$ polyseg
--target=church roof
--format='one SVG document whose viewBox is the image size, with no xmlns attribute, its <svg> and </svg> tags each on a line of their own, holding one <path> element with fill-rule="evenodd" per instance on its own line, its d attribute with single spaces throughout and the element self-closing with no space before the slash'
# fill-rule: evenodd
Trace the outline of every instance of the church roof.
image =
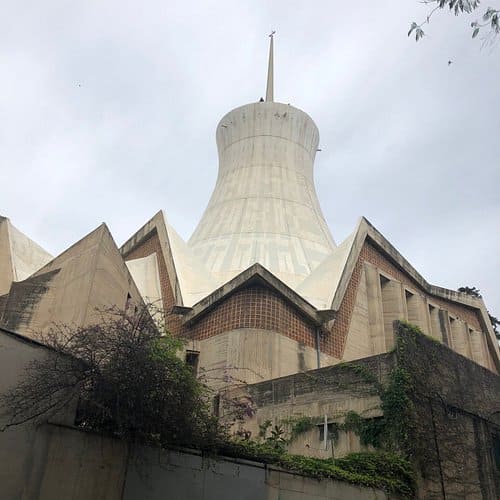
<svg viewBox="0 0 500 500">
<path fill-rule="evenodd" d="M 52 256 L 40 246 L 20 231 L 12 224 L 8 218 L 0 216 L 0 295 L 8 293 L 12 282 L 23 280 L 31 275 L 52 259 Z"/>
<path fill-rule="evenodd" d="M 330 310 L 319 310 L 308 302 L 299 294 L 289 287 L 259 263 L 254 264 L 234 278 L 215 290 L 209 295 L 192 307 L 189 311 L 185 311 L 184 320 L 188 325 L 196 320 L 201 316 L 226 299 L 232 294 L 238 290 L 253 285 L 260 285 L 273 290 L 277 294 L 283 298 L 314 324 L 319 326 L 334 318 L 334 311 Z"/>
<path fill-rule="evenodd" d="M 163 211 L 159 211 L 127 241 L 119 249 L 124 258 L 154 233 L 158 235 L 163 256 L 167 268 L 171 286 L 174 296 L 176 305 L 182 307 L 189 307 L 206 296 L 219 286 L 218 282 L 200 260 L 195 256 L 193 252 L 168 222 Z M 145 266 L 140 267 L 132 265 L 130 268 L 133 278 L 142 282 L 160 279 L 159 276 L 151 275 L 151 267 L 147 270 Z M 145 276 L 146 271 L 150 273 L 149 277 Z"/>
</svg>

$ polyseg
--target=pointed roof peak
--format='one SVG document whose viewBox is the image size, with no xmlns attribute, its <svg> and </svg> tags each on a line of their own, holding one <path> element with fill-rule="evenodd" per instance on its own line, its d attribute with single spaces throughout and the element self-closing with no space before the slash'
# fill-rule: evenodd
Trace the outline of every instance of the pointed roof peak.
<svg viewBox="0 0 500 500">
<path fill-rule="evenodd" d="M 274 42 L 274 36 L 276 32 L 274 29 L 269 36 L 270 40 L 268 68 L 267 78 L 266 95 L 265 102 L 274 102 L 274 65 L 273 56 L 274 46 L 273 48 Z"/>
</svg>

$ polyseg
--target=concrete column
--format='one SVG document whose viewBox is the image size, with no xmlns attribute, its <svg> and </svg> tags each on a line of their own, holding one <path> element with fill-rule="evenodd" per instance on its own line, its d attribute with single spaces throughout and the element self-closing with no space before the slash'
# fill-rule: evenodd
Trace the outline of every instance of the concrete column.
<svg viewBox="0 0 500 500">
<path fill-rule="evenodd" d="M 384 321 L 382 305 L 382 298 L 379 274 L 376 268 L 372 265 L 365 262 L 364 266 L 365 272 L 367 299 L 369 326 L 373 354 L 377 354 L 385 352 L 385 344 Z"/>
<path fill-rule="evenodd" d="M 432 337 L 442 342 L 443 340 L 439 315 L 439 308 L 431 304 L 428 304 L 428 309 L 430 324 L 429 332 Z"/>
<path fill-rule="evenodd" d="M 403 300 L 404 292 L 402 285 L 400 282 L 388 279 L 381 275 L 380 277 L 380 281 L 382 300 L 382 305 L 384 322 L 385 352 L 393 349 L 395 342 L 393 324 L 395 320 L 405 319 L 405 301 Z"/>
<path fill-rule="evenodd" d="M 453 349 L 451 330 L 448 312 L 445 310 L 439 309 L 438 315 L 441 337 L 444 344 Z"/>
<path fill-rule="evenodd" d="M 471 351 L 470 347 L 468 329 L 467 324 L 463 321 L 457 318 L 450 318 L 450 322 L 452 341 L 454 350 L 460 354 L 472 359 Z"/>
<path fill-rule="evenodd" d="M 427 305 L 425 297 L 415 292 L 410 292 L 409 290 L 405 290 L 405 296 L 409 322 L 417 326 L 426 334 L 430 334 Z"/>
<path fill-rule="evenodd" d="M 490 368 L 489 363 L 485 341 L 484 334 L 478 330 L 469 329 L 469 335 L 470 343 L 471 347 L 472 359 L 479 364 L 487 368 Z"/>
</svg>

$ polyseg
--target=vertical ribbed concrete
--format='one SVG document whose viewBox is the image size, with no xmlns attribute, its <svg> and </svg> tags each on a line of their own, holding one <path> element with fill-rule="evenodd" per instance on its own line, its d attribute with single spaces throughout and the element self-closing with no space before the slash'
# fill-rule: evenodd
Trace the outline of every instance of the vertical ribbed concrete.
<svg viewBox="0 0 500 500">
<path fill-rule="evenodd" d="M 260 263 L 293 288 L 301 282 L 335 247 L 319 206 L 313 180 L 313 164 L 319 140 L 318 128 L 307 114 L 291 106 L 273 102 L 261 102 L 240 107 L 228 113 L 219 123 L 216 134 L 219 157 L 219 170 L 216 186 L 201 221 L 188 243 L 221 283 L 226 281 L 256 262 Z"/>
</svg>

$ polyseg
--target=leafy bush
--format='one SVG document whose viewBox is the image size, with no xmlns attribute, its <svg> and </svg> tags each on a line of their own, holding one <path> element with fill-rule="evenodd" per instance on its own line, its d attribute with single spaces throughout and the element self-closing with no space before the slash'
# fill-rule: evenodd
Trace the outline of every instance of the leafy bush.
<svg viewBox="0 0 500 500">
<path fill-rule="evenodd" d="M 273 464 L 295 473 L 317 478 L 329 478 L 364 486 L 382 489 L 389 493 L 393 493 L 404 498 L 413 498 L 416 483 L 414 473 L 411 465 L 408 461 L 396 454 L 390 453 L 354 453 L 340 459 L 322 459 L 288 454 L 277 449 L 273 445 L 266 442 L 261 444 L 251 441 L 238 441 L 233 443 L 228 443 L 219 450 L 226 455 Z"/>
<path fill-rule="evenodd" d="M 9 426 L 32 420 L 47 420 L 72 402 L 78 401 L 76 424 L 85 429 L 108 433 L 127 441 L 139 441 L 162 446 L 174 444 L 202 447 L 212 446 L 224 436 L 224 431 L 207 406 L 207 389 L 198 382 L 190 369 L 177 355 L 182 343 L 167 334 L 161 337 L 147 310 L 131 315 L 115 311 L 107 311 L 99 324 L 83 328 L 58 328 L 41 340 L 50 348 L 50 354 L 40 360 L 33 361 L 28 367 L 24 378 L 19 385 L 1 397 L 0 402 L 9 417 Z"/>
</svg>

